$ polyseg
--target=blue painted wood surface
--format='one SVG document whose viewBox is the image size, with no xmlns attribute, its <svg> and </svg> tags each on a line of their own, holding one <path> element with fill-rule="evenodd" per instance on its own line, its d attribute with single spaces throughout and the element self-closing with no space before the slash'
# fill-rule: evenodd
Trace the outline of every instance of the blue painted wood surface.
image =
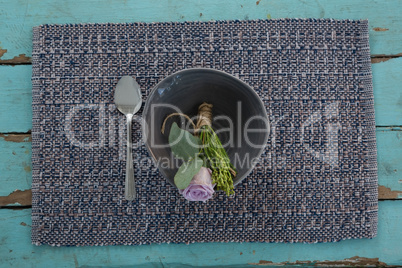
<svg viewBox="0 0 402 268">
<path fill-rule="evenodd" d="M 238 19 L 257 19 L 290 17 L 295 18 L 311 17 L 318 18 L 353 19 L 368 18 L 370 23 L 370 42 L 372 55 L 384 55 L 394 57 L 384 62 L 373 64 L 373 75 L 377 132 L 379 181 L 382 186 L 387 187 L 394 193 L 386 198 L 397 198 L 402 191 L 402 97 L 401 84 L 402 58 L 394 58 L 402 55 L 402 22 L 400 15 L 402 4 L 401 0 L 377 1 L 373 0 L 337 1 L 324 0 L 310 1 L 276 0 L 224 0 L 220 1 L 206 0 L 155 0 L 141 1 L 119 0 L 114 1 L 96 0 L 83 1 L 75 0 L 60 1 L 44 0 L 34 0 L 16 1 L 0 0 L 0 119 L 0 158 L 0 197 L 7 195 L 16 189 L 29 189 L 31 184 L 30 153 L 29 135 L 16 135 L 17 142 L 3 133 L 21 132 L 25 133 L 31 129 L 31 65 L 14 66 L 4 65 L 6 59 L 13 59 L 12 64 L 19 61 L 19 54 L 31 55 L 32 26 L 46 23 L 78 23 L 89 22 L 178 21 Z M 89 247 L 78 248 L 74 247 L 55 248 L 48 246 L 33 247 L 30 242 L 30 209 L 17 210 L 0 208 L 0 267 L 22 267 L 30 265 L 36 267 L 109 266 L 175 267 L 205 265 L 215 266 L 226 265 L 243 265 L 263 261 L 284 262 L 324 260 L 341 260 L 354 256 L 377 258 L 390 265 L 402 265 L 402 200 L 380 202 L 378 235 L 375 239 L 348 240 L 337 243 L 313 244 L 215 243 L 184 245 L 165 245 Z M 23 62 L 28 63 L 27 58 L 21 57 Z"/>
<path fill-rule="evenodd" d="M 398 126 L 402 125 L 402 92 L 401 88 L 402 82 L 401 68 L 402 64 L 402 58 L 397 58 L 374 64 L 372 64 L 373 82 L 375 108 L 376 126 Z"/>
<path fill-rule="evenodd" d="M 4 136 L 0 136 L 0 169 L 1 173 L 0 178 L 1 183 L 0 192 L 0 196 L 6 196 L 17 189 L 22 190 L 30 189 L 32 184 L 31 147 L 31 143 L 28 136 L 19 137 L 13 141 L 9 141 L 13 139 L 10 135 L 5 134 Z"/>
<path fill-rule="evenodd" d="M 20 54 L 31 55 L 31 26 L 43 24 L 93 22 L 126 22 L 141 21 L 145 22 L 166 21 L 195 21 L 242 19 L 299 18 L 367 19 L 370 21 L 370 41 L 372 54 L 395 54 L 402 53 L 402 22 L 400 18 L 402 7 L 402 2 L 398 0 L 377 1 L 373 0 L 304 1 L 286 0 L 223 0 L 219 1 L 213 0 L 139 0 L 135 1 L 125 0 L 108 1 L 104 0 L 89 0 L 85 1 L 77 0 L 58 1 L 50 0 L 16 1 L 0 0 L 1 16 L 3 25 L 0 29 L 0 47 L 7 50 L 6 58 L 11 58 Z M 389 29 L 385 31 L 375 31 L 374 28 Z"/>
<path fill-rule="evenodd" d="M 396 198 L 402 199 L 402 131 L 398 130 L 396 131 L 390 128 L 377 128 L 376 136 L 377 138 L 377 148 L 378 171 L 379 185 L 381 185 L 391 189 L 396 192 Z M 402 202 L 400 205 L 402 206 Z M 402 251 L 401 254 L 402 257 Z"/>
<path fill-rule="evenodd" d="M 14 66 L 0 65 L 0 133 L 19 132 L 26 132 L 32 129 L 32 110 L 31 106 L 32 96 L 32 91 L 31 78 L 32 69 L 31 65 L 24 65 Z"/>
</svg>

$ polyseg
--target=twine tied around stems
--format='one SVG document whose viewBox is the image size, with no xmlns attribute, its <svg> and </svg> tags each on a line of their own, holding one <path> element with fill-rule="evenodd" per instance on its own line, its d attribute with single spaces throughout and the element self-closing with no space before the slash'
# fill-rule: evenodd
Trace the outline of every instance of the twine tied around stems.
<svg viewBox="0 0 402 268">
<path fill-rule="evenodd" d="M 168 115 L 164 120 L 161 129 L 162 134 L 164 134 L 165 130 L 165 126 L 168 119 L 174 116 L 181 116 L 185 118 L 192 124 L 194 130 L 195 136 L 199 132 L 201 127 L 206 125 L 211 127 L 212 123 L 212 109 L 213 105 L 205 102 L 199 106 L 198 111 L 198 115 L 197 124 L 194 124 L 194 123 L 191 118 L 187 115 L 182 113 L 173 113 Z"/>
<path fill-rule="evenodd" d="M 201 127 L 207 125 L 207 126 L 211 126 L 212 124 L 212 109 L 213 105 L 205 102 L 201 104 L 198 109 L 198 118 L 196 126 L 196 132 L 198 132 Z"/>
</svg>

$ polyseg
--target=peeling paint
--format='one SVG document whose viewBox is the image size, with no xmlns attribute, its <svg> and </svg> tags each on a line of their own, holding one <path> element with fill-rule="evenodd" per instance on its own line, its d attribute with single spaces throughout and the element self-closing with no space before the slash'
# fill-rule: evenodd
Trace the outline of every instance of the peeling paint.
<svg viewBox="0 0 402 268">
<path fill-rule="evenodd" d="M 7 51 L 7 49 L 1 49 L 0 47 L 0 59 Z"/>
<path fill-rule="evenodd" d="M 16 203 L 23 206 L 28 206 L 32 204 L 32 193 L 31 189 L 27 190 L 23 190 L 25 191 L 17 190 L 7 196 L 0 196 L 0 206 L 4 206 L 16 204 Z"/>
<path fill-rule="evenodd" d="M 200 13 L 199 16 L 202 17 L 203 15 L 203 13 Z"/>
<path fill-rule="evenodd" d="M 256 5 L 260 5 L 259 4 L 261 0 L 257 0 L 259 1 L 256 1 Z"/>
<path fill-rule="evenodd" d="M 376 27 L 372 29 L 375 31 L 387 31 L 390 29 L 384 28 Z"/>
<path fill-rule="evenodd" d="M 402 53 L 397 53 L 399 54 L 389 55 L 382 54 L 378 55 L 372 55 L 371 58 L 371 62 L 372 64 L 377 63 L 383 62 L 387 61 L 391 59 L 402 57 Z"/>
<path fill-rule="evenodd" d="M 371 63 L 373 64 L 387 61 L 393 58 L 391 57 L 378 57 L 374 58 L 371 58 Z"/>
<path fill-rule="evenodd" d="M 0 64 L 12 64 L 10 65 L 19 64 L 30 64 L 32 61 L 31 57 L 28 57 L 24 54 L 19 54 L 19 56 L 15 56 L 11 59 L 6 59 L 4 60 L 0 59 Z M 5 53 L 1 54 L 2 55 Z"/>
<path fill-rule="evenodd" d="M 24 170 L 27 172 L 31 172 L 31 167 L 28 165 L 24 165 Z"/>
<path fill-rule="evenodd" d="M 30 142 L 32 141 L 31 136 L 30 134 L 0 134 L 0 138 L 2 138 L 6 141 L 11 142 Z"/>
<path fill-rule="evenodd" d="M 21 224 L 19 225 L 24 226 L 32 227 L 32 226 L 24 222 L 19 223 Z"/>
<path fill-rule="evenodd" d="M 271 261 L 261 260 L 260 259 L 259 263 L 250 263 L 248 264 L 255 265 L 264 265 L 268 266 L 273 265 L 277 265 Z"/>
<path fill-rule="evenodd" d="M 378 188 L 378 199 L 398 199 L 402 198 L 402 191 L 392 190 L 390 188 L 383 186 L 380 185 Z"/>
<path fill-rule="evenodd" d="M 398 267 L 396 266 L 388 266 L 386 263 L 379 261 L 379 258 L 368 258 L 355 256 L 355 257 L 348 258 L 343 260 L 329 261 L 328 260 L 324 261 L 305 261 L 285 262 L 275 263 L 271 261 L 261 260 L 257 263 L 249 263 L 250 265 L 269 266 L 305 266 L 328 267 Z"/>
</svg>

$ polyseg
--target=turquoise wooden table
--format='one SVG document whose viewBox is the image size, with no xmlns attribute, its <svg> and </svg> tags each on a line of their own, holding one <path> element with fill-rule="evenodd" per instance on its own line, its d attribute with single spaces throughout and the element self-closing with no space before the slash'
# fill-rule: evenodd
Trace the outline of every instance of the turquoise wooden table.
<svg viewBox="0 0 402 268">
<path fill-rule="evenodd" d="M 192 1 L 188 0 L 96 1 L 69 0 L 65 1 L 37 0 L 14 1 L 0 0 L 0 194 L 0 267 L 22 267 L 30 265 L 34 267 L 129 266 L 153 267 L 230 266 L 261 265 L 313 266 L 322 265 L 359 266 L 372 265 L 377 266 L 402 265 L 402 75 L 402 20 L 400 15 L 402 11 L 402 0 L 379 1 L 369 0 L 308 1 L 276 0 L 220 0 Z M 246 243 L 217 243 L 182 245 L 172 244 L 137 246 L 67 247 L 33 246 L 30 241 L 31 213 L 31 140 L 30 136 L 31 122 L 31 52 L 32 26 L 57 23 L 161 21 L 202 21 L 232 19 L 265 19 L 285 18 L 302 18 L 369 19 L 377 133 L 379 189 L 379 213 L 378 236 L 373 239 L 347 240 L 336 243 L 306 244 Z"/>
</svg>

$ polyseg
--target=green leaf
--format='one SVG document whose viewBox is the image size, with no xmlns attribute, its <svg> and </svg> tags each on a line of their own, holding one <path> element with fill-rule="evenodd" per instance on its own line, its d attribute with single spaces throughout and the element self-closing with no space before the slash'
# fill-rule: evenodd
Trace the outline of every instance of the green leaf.
<svg viewBox="0 0 402 268">
<path fill-rule="evenodd" d="M 201 145 L 201 141 L 198 137 L 194 136 L 189 132 L 178 127 L 177 123 L 173 123 L 169 135 L 169 144 L 173 153 L 177 157 L 182 158 L 185 162 L 195 157 L 199 153 L 199 149 Z"/>
<path fill-rule="evenodd" d="M 203 160 L 197 157 L 195 159 L 188 162 L 184 162 L 180 167 L 174 178 L 174 181 L 177 187 L 182 190 L 186 189 L 190 183 L 193 177 L 198 173 L 201 168 L 203 164 Z"/>
</svg>

